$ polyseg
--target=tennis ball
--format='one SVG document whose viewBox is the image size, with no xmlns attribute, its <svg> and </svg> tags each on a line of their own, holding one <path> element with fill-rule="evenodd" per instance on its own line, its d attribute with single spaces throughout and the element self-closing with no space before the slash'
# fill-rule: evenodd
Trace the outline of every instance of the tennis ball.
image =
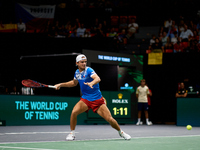
<svg viewBox="0 0 200 150">
<path fill-rule="evenodd" d="M 192 126 L 191 125 L 187 125 L 186 129 L 187 128 L 189 130 L 193 129 L 192 128 Z"/>
</svg>

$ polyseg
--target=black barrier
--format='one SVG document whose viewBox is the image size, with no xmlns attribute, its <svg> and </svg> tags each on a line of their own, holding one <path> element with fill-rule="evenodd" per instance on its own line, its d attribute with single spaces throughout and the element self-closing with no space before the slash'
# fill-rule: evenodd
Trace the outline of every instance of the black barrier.
<svg viewBox="0 0 200 150">
<path fill-rule="evenodd" d="M 200 98 L 177 98 L 177 126 L 184 126 L 189 125 L 196 126 L 200 126 L 200 112 L 199 108 L 200 104 Z"/>
</svg>

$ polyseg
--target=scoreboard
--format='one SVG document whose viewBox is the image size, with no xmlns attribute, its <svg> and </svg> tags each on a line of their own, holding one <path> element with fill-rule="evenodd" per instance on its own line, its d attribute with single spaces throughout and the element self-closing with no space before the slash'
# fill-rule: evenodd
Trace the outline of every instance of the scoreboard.
<svg viewBox="0 0 200 150">
<path fill-rule="evenodd" d="M 116 119 L 117 120 L 121 120 L 123 123 L 130 122 L 131 118 L 131 93 L 127 91 L 102 91 L 102 94 L 104 98 L 106 101 L 107 106 L 111 113 L 112 117 Z M 103 118 L 96 113 L 93 113 L 93 112 L 91 109 L 88 113 L 88 122 L 93 123 L 104 123 L 106 122 L 102 119 Z"/>
</svg>

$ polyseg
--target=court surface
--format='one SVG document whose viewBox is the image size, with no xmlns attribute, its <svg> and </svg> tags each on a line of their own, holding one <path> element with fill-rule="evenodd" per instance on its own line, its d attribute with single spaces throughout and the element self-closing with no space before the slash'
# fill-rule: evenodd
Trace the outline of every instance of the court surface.
<svg viewBox="0 0 200 150">
<path fill-rule="evenodd" d="M 128 141 L 121 138 L 115 130 L 108 125 L 78 125 L 76 128 L 76 141 L 65 141 L 65 136 L 69 133 L 70 129 L 69 125 L 57 125 L 53 126 L 0 126 L 0 150 L 15 150 L 19 149 L 24 150 L 59 150 L 63 149 L 76 150 L 137 150 L 200 150 L 200 127 L 194 127 L 189 131 L 184 126 L 168 125 L 154 125 L 150 126 L 144 125 L 139 126 L 133 125 L 120 125 L 121 129 L 123 130 L 132 136 L 132 139 Z"/>
</svg>

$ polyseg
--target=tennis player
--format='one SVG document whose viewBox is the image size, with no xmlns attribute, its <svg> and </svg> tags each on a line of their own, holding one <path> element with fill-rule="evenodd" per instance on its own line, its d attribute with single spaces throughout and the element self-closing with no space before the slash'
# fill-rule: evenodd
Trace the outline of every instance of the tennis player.
<svg viewBox="0 0 200 150">
<path fill-rule="evenodd" d="M 98 76 L 92 68 L 86 66 L 87 62 L 87 59 L 85 55 L 81 54 L 76 57 L 76 64 L 78 67 L 74 75 L 74 79 L 70 81 L 62 83 L 57 84 L 55 85 L 57 90 L 61 87 L 72 87 L 77 86 L 78 82 L 80 84 L 80 88 L 82 93 L 80 100 L 74 107 L 71 114 L 70 123 L 71 132 L 70 133 L 66 138 L 66 140 L 74 140 L 75 138 L 75 129 L 77 122 L 77 116 L 82 113 L 84 112 L 88 112 L 90 108 L 91 109 L 92 109 L 94 113 L 97 113 L 109 123 L 112 127 L 118 131 L 119 135 L 125 139 L 126 140 L 130 140 L 131 136 L 127 134 L 123 131 L 120 129 L 119 125 L 116 120 L 112 117 L 110 112 L 106 105 L 101 93 L 99 86 L 99 82 L 101 81 L 100 77 Z"/>
</svg>

